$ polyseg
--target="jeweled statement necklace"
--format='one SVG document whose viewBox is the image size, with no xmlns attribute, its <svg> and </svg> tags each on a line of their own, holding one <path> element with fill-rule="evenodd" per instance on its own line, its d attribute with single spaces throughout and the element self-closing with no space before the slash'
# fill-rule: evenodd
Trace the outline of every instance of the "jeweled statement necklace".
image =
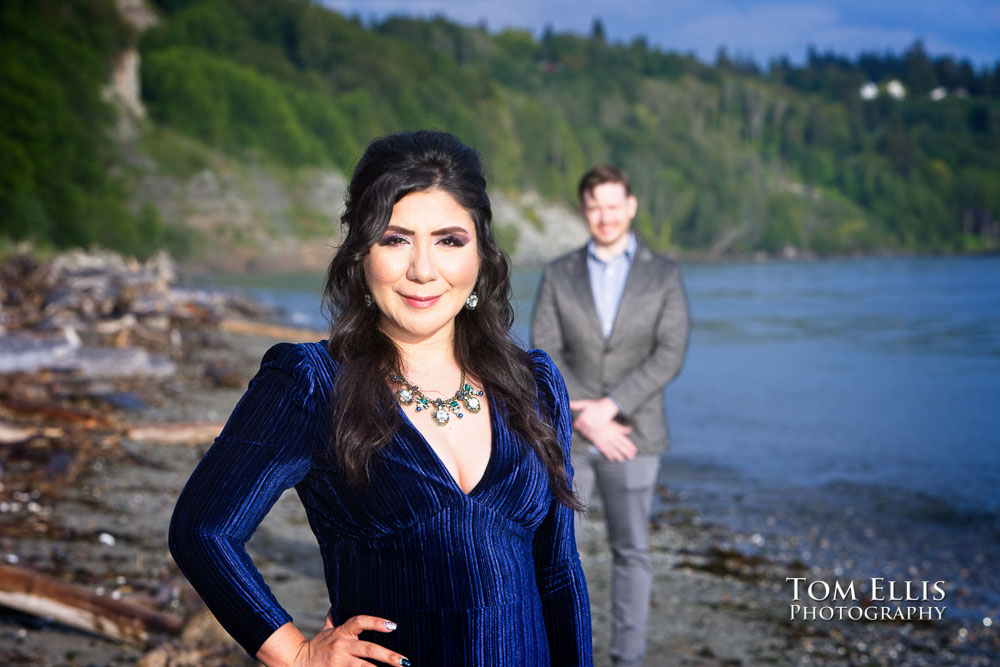
<svg viewBox="0 0 1000 667">
<path fill-rule="evenodd" d="M 476 389 L 466 382 L 464 370 L 461 375 L 459 390 L 452 397 L 445 399 L 439 398 L 431 399 L 424 395 L 418 387 L 399 375 L 392 375 L 392 381 L 404 386 L 395 393 L 401 405 L 416 404 L 415 412 L 431 411 L 431 415 L 435 423 L 440 426 L 447 425 L 453 412 L 459 419 L 463 418 L 462 405 L 469 412 L 474 414 L 480 412 L 481 408 L 480 398 L 484 392 Z"/>
</svg>

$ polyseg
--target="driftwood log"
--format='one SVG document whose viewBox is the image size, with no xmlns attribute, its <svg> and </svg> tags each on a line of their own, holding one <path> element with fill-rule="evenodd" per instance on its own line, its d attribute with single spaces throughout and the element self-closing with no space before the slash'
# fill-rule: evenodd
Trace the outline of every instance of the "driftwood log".
<svg viewBox="0 0 1000 667">
<path fill-rule="evenodd" d="M 224 426 L 222 422 L 187 422 L 185 423 L 155 424 L 146 424 L 134 425 L 127 430 L 126 437 L 137 442 L 184 445 L 195 445 L 212 443 L 221 432 Z"/>
<path fill-rule="evenodd" d="M 47 428 L 25 427 L 15 424 L 8 423 L 0 420 L 0 445 L 8 445 L 25 443 L 34 438 L 40 437 L 51 438 L 59 438 L 63 436 L 62 429 L 51 427 Z"/>
<path fill-rule="evenodd" d="M 313 342 L 326 338 L 328 334 L 312 330 L 270 324 L 242 319 L 235 319 L 231 318 L 220 320 L 218 329 L 232 333 L 261 336 L 294 343 Z"/>
<path fill-rule="evenodd" d="M 182 624 L 180 619 L 137 604 L 98 595 L 85 588 L 65 582 L 23 567 L 0 565 L 0 605 L 40 617 L 52 619 L 60 623 L 116 640 L 144 647 L 151 645 L 155 638 L 166 636 L 175 637 L 181 632 Z"/>
<path fill-rule="evenodd" d="M 115 428 L 115 420 L 112 416 L 93 410 L 69 407 L 53 403 L 47 403 L 9 398 L 0 398 L 0 415 L 11 419 L 30 421 L 39 424 L 49 424 L 56 423 L 67 424 L 86 429 L 104 428 L 109 429 Z"/>
</svg>

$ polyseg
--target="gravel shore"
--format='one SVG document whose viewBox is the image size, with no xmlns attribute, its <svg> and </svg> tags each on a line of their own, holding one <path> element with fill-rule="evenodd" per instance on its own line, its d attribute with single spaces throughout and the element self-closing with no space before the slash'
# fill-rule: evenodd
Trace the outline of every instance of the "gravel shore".
<svg viewBox="0 0 1000 667">
<path fill-rule="evenodd" d="M 730 537 L 717 527 L 701 525 L 693 511 L 661 488 L 661 506 L 652 537 L 655 580 L 647 665 L 761 665 L 765 664 L 896 665 L 990 665 L 1000 660 L 1000 645 L 995 628 L 971 627 L 951 620 L 914 622 L 789 621 L 791 589 L 785 578 L 798 576 L 823 577 L 808 564 L 776 562 L 732 550 Z M 94 460 L 77 482 L 37 509 L 50 527 L 43 533 L 24 529 L 12 512 L 0 514 L 0 560 L 32 568 L 107 594 L 187 617 L 197 613 L 198 601 L 177 571 L 167 551 L 165 533 L 175 498 L 206 447 L 141 443 L 125 440 L 118 449 Z M 212 631 L 201 631 L 200 653 L 185 652 L 192 633 L 153 652 L 125 645 L 0 607 L 0 665 L 256 664 Z M 327 605 L 320 557 L 297 497 L 290 491 L 278 502 L 248 547 L 275 594 L 306 632 L 320 628 Z M 225 421 L 243 388 L 214 388 L 186 378 L 201 377 L 203 364 L 223 362 L 248 380 L 272 340 L 220 333 L 218 344 L 194 356 L 162 403 L 121 417 L 136 422 Z M 592 600 L 596 665 L 607 666 L 610 556 L 604 538 L 601 510 L 597 506 L 578 541 Z"/>
</svg>

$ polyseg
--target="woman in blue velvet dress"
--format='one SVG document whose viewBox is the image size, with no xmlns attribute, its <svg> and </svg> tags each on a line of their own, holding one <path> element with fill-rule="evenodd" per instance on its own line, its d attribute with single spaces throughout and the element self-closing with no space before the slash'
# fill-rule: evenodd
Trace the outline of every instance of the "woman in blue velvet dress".
<svg viewBox="0 0 1000 667">
<path fill-rule="evenodd" d="M 445 132 L 421 131 L 392 135 L 372 142 L 354 170 L 342 219 L 346 235 L 329 268 L 326 296 L 335 315 L 329 342 L 271 347 L 219 438 L 193 473 L 179 499 L 170 526 L 170 548 L 177 563 L 223 625 L 249 653 L 268 665 L 392 665 L 501 667 L 592 664 L 588 597 L 573 534 L 573 509 L 580 507 L 571 490 L 569 405 L 562 377 L 544 351 L 523 351 L 510 340 L 509 263 L 493 237 L 483 171 L 476 152 Z M 295 486 L 322 552 L 330 605 L 323 631 L 307 640 L 274 598 L 243 546 L 283 490 Z"/>
</svg>

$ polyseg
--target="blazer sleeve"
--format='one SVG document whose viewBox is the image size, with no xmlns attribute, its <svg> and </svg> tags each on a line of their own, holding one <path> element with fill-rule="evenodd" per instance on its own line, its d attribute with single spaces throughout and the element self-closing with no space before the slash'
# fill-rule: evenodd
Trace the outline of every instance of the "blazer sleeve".
<svg viewBox="0 0 1000 667">
<path fill-rule="evenodd" d="M 569 394 L 578 398 L 588 397 L 589 393 L 582 382 L 576 377 L 565 358 L 563 323 L 558 310 L 554 280 L 554 268 L 550 265 L 543 273 L 534 306 L 531 331 L 531 347 L 546 351 L 562 374 L 563 381 Z"/>
<path fill-rule="evenodd" d="M 222 625 L 252 657 L 275 630 L 292 619 L 276 600 L 243 546 L 284 490 L 302 481 L 310 467 L 313 432 L 314 376 L 299 347 L 282 343 L 266 352 L 259 370 L 219 436 L 191 475 L 175 506 L 169 530 L 169 548 L 176 563 Z"/>
<path fill-rule="evenodd" d="M 593 665 L 591 619 L 586 583 L 575 541 L 573 511 L 552 497 L 545 519 L 535 533 L 533 548 L 537 584 L 541 600 L 552 665 L 567 666 L 589 666 Z M 569 480 L 572 481 L 572 467 L 570 462 L 571 416 L 566 388 L 558 369 L 546 352 L 533 350 L 529 353 L 532 359 L 541 408 L 552 421 L 562 448 Z"/>
<path fill-rule="evenodd" d="M 663 300 L 656 318 L 653 349 L 649 357 L 636 366 L 607 391 L 618 404 L 626 418 L 654 394 L 659 392 L 680 372 L 685 356 L 689 337 L 690 321 L 688 304 L 679 269 L 671 263 L 670 271 L 666 277 Z"/>
</svg>

